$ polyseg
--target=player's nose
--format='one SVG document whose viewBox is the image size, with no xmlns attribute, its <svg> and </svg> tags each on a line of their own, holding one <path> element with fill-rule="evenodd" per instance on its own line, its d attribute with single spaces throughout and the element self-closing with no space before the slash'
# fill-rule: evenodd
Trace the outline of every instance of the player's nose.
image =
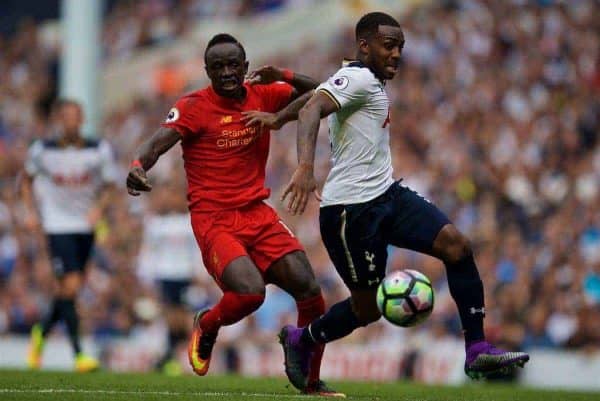
<svg viewBox="0 0 600 401">
<path fill-rule="evenodd" d="M 229 66 L 224 66 L 222 70 L 221 76 L 227 76 L 234 75 L 235 73 L 235 69 Z"/>
</svg>

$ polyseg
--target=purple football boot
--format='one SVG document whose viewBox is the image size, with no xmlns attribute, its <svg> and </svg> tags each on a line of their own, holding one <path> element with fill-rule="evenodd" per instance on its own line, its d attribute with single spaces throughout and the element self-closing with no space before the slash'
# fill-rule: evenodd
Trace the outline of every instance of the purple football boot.
<svg viewBox="0 0 600 401">
<path fill-rule="evenodd" d="M 292 385 L 299 390 L 303 391 L 307 388 L 310 362 L 313 351 L 312 347 L 303 344 L 300 339 L 302 332 L 302 328 L 297 328 L 291 325 L 285 325 L 279 333 L 279 341 L 283 348 L 285 359 L 285 372 Z"/>
<path fill-rule="evenodd" d="M 528 354 L 521 352 L 508 352 L 497 348 L 486 341 L 479 341 L 469 344 L 466 351 L 465 373 L 472 379 L 480 379 L 496 373 L 508 373 L 516 367 L 524 367 L 525 363 L 529 361 L 530 358 Z"/>
</svg>

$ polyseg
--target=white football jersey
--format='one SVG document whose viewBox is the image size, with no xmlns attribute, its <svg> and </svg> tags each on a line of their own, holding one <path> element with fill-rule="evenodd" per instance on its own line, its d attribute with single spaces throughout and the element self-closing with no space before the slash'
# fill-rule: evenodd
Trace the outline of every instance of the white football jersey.
<svg viewBox="0 0 600 401">
<path fill-rule="evenodd" d="M 339 106 L 339 110 L 328 117 L 332 167 L 323 189 L 321 206 L 362 203 L 373 199 L 385 192 L 393 182 L 393 173 L 389 140 L 389 101 L 382 82 L 367 68 L 359 62 L 353 62 L 337 71 L 333 76 L 316 89 L 325 94 Z"/>
<path fill-rule="evenodd" d="M 190 280 L 194 275 L 194 271 L 203 267 L 201 256 L 191 227 L 190 218 L 187 213 L 171 213 L 164 215 L 153 215 L 144 219 L 144 235 L 138 261 L 139 275 L 150 280 Z"/>
<path fill-rule="evenodd" d="M 95 203 L 102 186 L 107 183 L 114 183 L 117 177 L 116 166 L 110 146 L 106 141 L 86 141 L 83 147 L 70 146 L 62 147 L 54 140 L 37 140 L 30 146 L 25 166 L 26 173 L 34 178 L 33 185 L 34 195 L 40 212 L 42 226 L 47 234 L 91 233 L 93 229 L 88 220 L 88 213 Z"/>
</svg>

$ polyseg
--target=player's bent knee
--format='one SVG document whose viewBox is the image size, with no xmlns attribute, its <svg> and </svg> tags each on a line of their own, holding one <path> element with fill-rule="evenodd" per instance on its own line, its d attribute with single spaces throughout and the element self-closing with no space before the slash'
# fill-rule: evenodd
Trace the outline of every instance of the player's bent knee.
<svg viewBox="0 0 600 401">
<path fill-rule="evenodd" d="M 266 293 L 266 288 L 264 283 L 239 283 L 234 290 L 237 294 L 244 295 L 261 295 L 264 297 Z"/>
<path fill-rule="evenodd" d="M 440 254 L 442 260 L 446 263 L 452 265 L 458 263 L 468 257 L 472 254 L 472 248 L 470 242 L 467 237 L 462 234 L 454 225 L 447 225 L 442 230 L 436 239 L 438 247 L 437 253 Z"/>
<path fill-rule="evenodd" d="M 59 289 L 59 296 L 64 299 L 74 299 L 77 295 L 81 286 L 82 280 L 78 273 L 69 273 L 64 277 L 60 280 Z"/>
<path fill-rule="evenodd" d="M 458 263 L 472 255 L 472 250 L 470 242 L 465 236 L 459 233 L 460 236 L 456 239 L 451 248 L 449 252 L 449 258 L 448 256 L 449 263 L 454 264 Z"/>
<path fill-rule="evenodd" d="M 253 263 L 249 258 L 238 258 L 229 264 L 225 269 L 222 275 L 221 280 L 227 290 L 240 294 L 265 295 L 265 283 L 261 275 Z"/>
</svg>

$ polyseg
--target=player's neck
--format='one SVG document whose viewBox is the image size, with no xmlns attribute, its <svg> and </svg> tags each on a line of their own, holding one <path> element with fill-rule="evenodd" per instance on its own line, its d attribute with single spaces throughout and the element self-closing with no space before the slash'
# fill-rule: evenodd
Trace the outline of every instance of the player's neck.
<svg viewBox="0 0 600 401">
<path fill-rule="evenodd" d="M 74 145 L 72 146 L 81 146 L 83 143 L 83 139 L 80 134 L 81 133 L 74 133 L 72 134 L 64 134 L 60 137 L 59 142 L 63 147 Z"/>
<path fill-rule="evenodd" d="M 375 69 L 370 65 L 366 57 L 359 52 L 356 56 L 356 60 L 358 61 L 372 72 L 375 77 L 383 84 L 385 84 L 385 79 L 381 77 L 377 74 Z"/>
</svg>

